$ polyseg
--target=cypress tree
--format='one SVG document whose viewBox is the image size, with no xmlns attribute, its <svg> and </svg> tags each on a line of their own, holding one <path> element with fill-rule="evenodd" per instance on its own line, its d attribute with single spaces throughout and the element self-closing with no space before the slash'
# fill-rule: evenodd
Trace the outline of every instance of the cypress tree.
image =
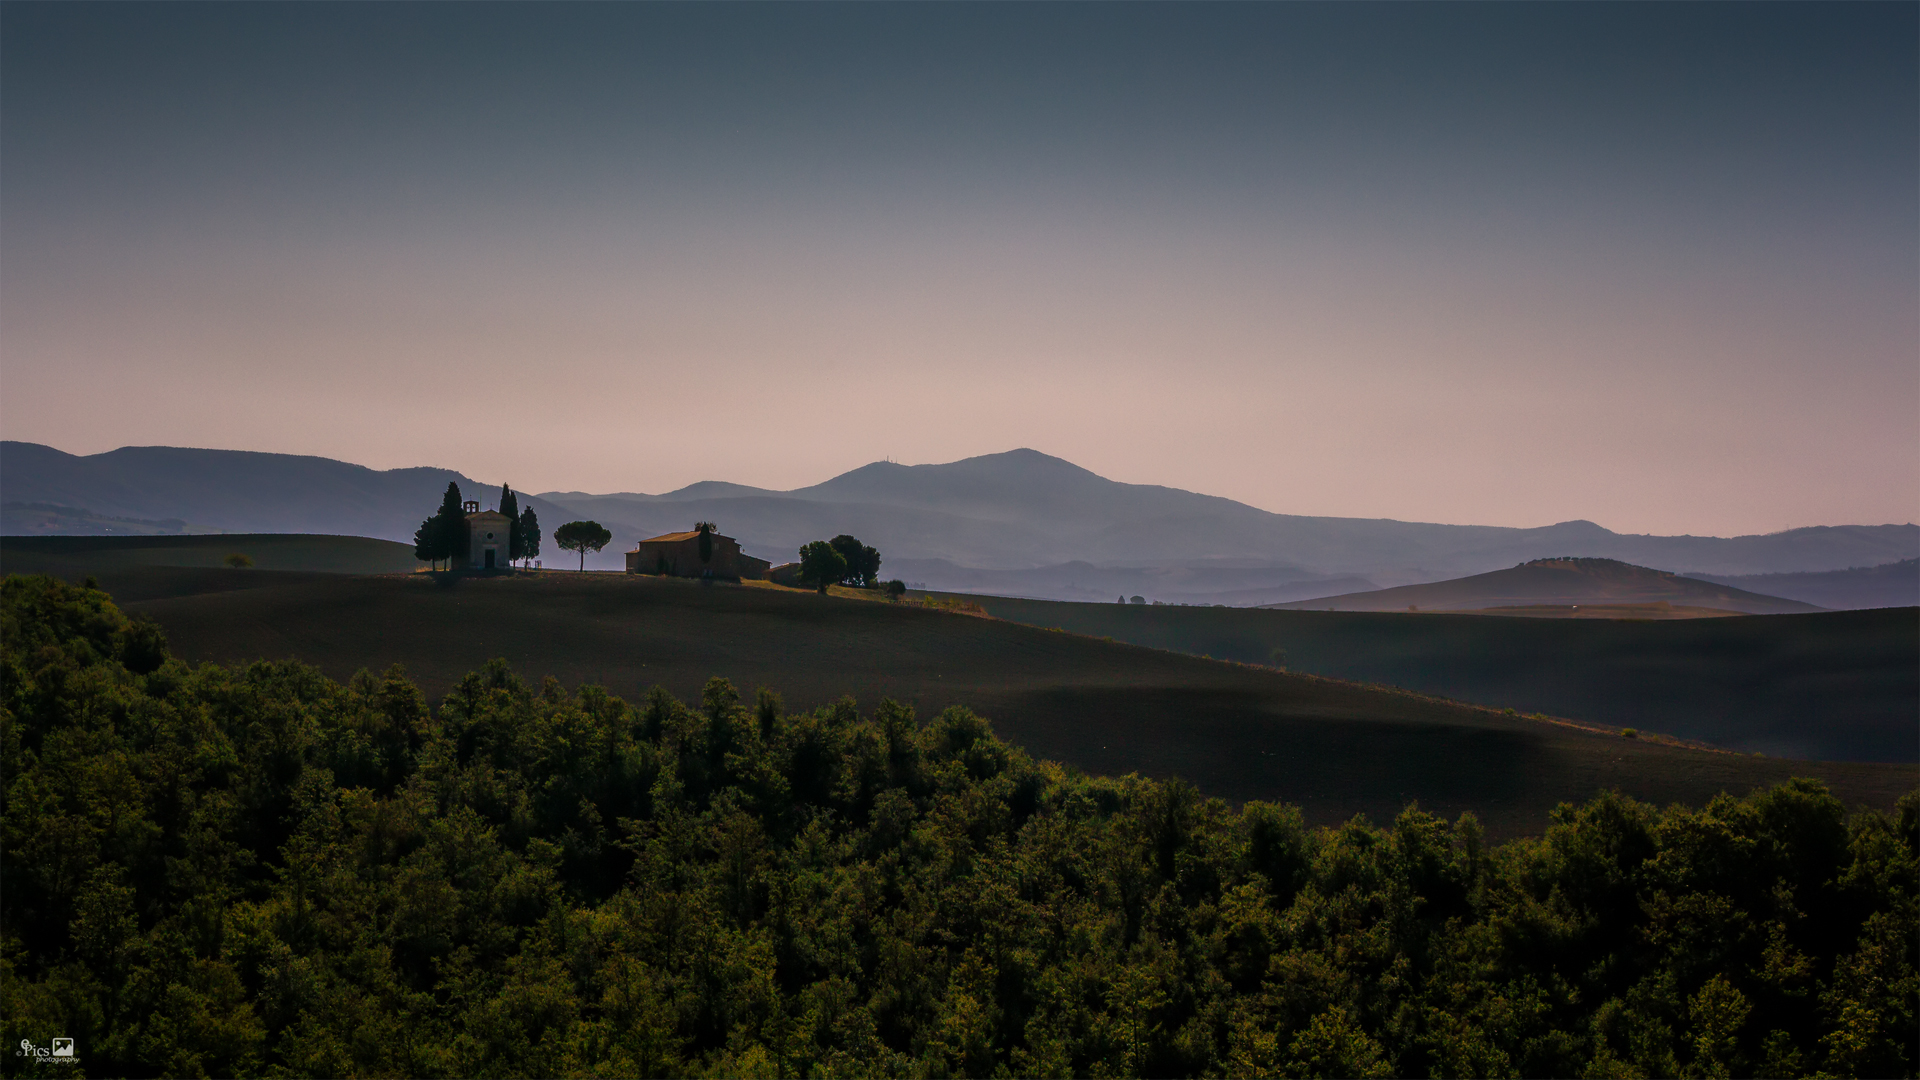
<svg viewBox="0 0 1920 1080">
<path fill-rule="evenodd" d="M 531 560 L 539 558 L 541 547 L 541 535 L 539 523 L 534 508 L 530 505 L 521 514 L 518 520 L 516 532 L 516 543 L 520 545 L 521 558 Z"/>
<path fill-rule="evenodd" d="M 462 504 L 461 492 L 455 482 L 450 481 L 444 494 L 442 504 L 434 519 L 441 557 L 449 560 L 466 551 L 469 546 L 468 529 Z"/>
<path fill-rule="evenodd" d="M 523 546 L 520 531 L 519 511 L 516 497 L 509 486 L 503 485 L 498 511 L 509 519 L 508 530 L 509 549 L 507 558 L 510 563 L 521 559 Z"/>
</svg>

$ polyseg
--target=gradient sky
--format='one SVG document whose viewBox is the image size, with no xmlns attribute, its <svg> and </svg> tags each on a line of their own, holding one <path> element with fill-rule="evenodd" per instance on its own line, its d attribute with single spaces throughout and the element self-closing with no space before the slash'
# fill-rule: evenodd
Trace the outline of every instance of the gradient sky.
<svg viewBox="0 0 1920 1080">
<path fill-rule="evenodd" d="M 526 490 L 661 491 L 706 478 L 791 488 L 882 458 L 929 463 L 1029 445 L 1123 481 L 1177 485 L 1283 512 L 1525 526 L 1585 517 L 1620 531 L 1727 535 L 1812 525 L 1920 520 L 1920 5 L 760 5 L 0 4 L 0 431 L 79 454 L 152 443 L 318 454 L 380 467 L 434 464 Z"/>
</svg>

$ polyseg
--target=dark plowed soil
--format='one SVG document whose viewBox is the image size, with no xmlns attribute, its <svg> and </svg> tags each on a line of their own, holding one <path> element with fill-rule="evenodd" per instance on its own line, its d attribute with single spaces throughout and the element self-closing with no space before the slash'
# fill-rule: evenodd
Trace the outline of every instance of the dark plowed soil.
<svg viewBox="0 0 1920 1080">
<path fill-rule="evenodd" d="M 546 572 L 534 576 L 434 581 L 425 576 L 337 577 L 128 603 L 165 626 L 177 654 L 192 661 L 301 658 L 337 678 L 399 662 L 435 697 L 490 658 L 503 656 L 532 681 L 550 674 L 569 684 L 597 682 L 632 700 L 656 684 L 690 698 L 710 675 L 725 676 L 749 692 L 762 685 L 780 690 L 791 707 L 809 707 L 851 693 L 867 708 L 885 695 L 914 704 L 924 715 L 950 704 L 966 704 L 991 718 L 997 730 L 1033 753 L 1091 772 L 1183 776 L 1214 796 L 1298 802 L 1317 823 L 1335 822 L 1357 813 L 1386 819 L 1411 800 L 1449 815 L 1472 809 L 1497 837 L 1539 830 L 1555 803 L 1582 800 L 1609 786 L 1655 802 L 1702 802 L 1721 791 L 1740 792 L 1795 775 L 1818 776 L 1848 800 L 1884 807 L 1920 782 L 1920 765 L 1789 761 L 1659 745 L 1371 687 L 1217 661 L 1004 622 L 882 604 L 675 580 Z"/>
<path fill-rule="evenodd" d="M 1912 763 L 1920 760 L 1920 611 L 1908 608 L 1669 621 L 1516 619 L 1474 614 L 1323 612 L 1068 603 L 983 597 L 979 601 L 995 617 L 1194 654 L 1265 664 L 1280 662 L 1289 670 L 1410 689 L 1483 705 L 1565 716 L 1601 725 L 1649 729 L 1736 750 L 1796 758 Z"/>
</svg>

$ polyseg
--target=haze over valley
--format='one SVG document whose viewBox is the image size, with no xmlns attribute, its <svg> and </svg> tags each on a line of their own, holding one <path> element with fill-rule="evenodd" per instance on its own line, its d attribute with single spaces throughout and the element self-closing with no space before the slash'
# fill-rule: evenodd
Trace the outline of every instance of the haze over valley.
<svg viewBox="0 0 1920 1080">
<path fill-rule="evenodd" d="M 1275 514 L 1226 499 L 1168 487 L 1115 482 L 1052 456 L 1025 449 L 938 465 L 872 463 L 807 487 L 778 492 L 715 480 L 659 494 L 554 492 L 520 496 L 546 523 L 591 517 L 615 533 L 615 542 L 587 562 L 590 567 L 614 569 L 635 541 L 713 519 L 750 552 L 781 563 L 810 540 L 842 533 L 858 535 L 884 552 L 884 574 L 930 589 L 1097 602 L 1138 595 L 1168 603 L 1275 604 L 1485 573 L 1536 559 L 1570 556 L 1604 558 L 1686 573 L 1729 575 L 1821 572 L 1892 563 L 1920 555 L 1920 528 L 1912 524 L 1834 526 L 1734 538 L 1620 535 L 1586 520 L 1528 529 Z M 475 499 L 495 498 L 501 486 L 438 467 L 379 471 L 323 458 L 164 447 L 131 447 L 84 458 L 32 443 L 0 445 L 0 486 L 7 494 L 8 533 L 129 530 L 129 521 L 173 519 L 178 531 L 342 533 L 408 541 L 449 480 Z M 32 506 L 72 508 L 64 519 Z"/>
</svg>

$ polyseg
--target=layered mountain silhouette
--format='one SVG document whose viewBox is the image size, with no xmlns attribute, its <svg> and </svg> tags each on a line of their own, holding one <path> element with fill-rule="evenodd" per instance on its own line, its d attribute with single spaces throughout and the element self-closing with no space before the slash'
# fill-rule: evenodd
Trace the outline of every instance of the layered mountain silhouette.
<svg viewBox="0 0 1920 1080">
<path fill-rule="evenodd" d="M 935 465 L 870 464 L 809 487 L 778 491 L 710 480 L 663 494 L 558 492 L 523 495 L 549 527 L 576 518 L 595 519 L 615 533 L 615 542 L 591 565 L 613 568 L 635 540 L 710 519 L 752 554 L 784 562 L 806 541 L 850 532 L 884 553 L 883 573 L 943 588 L 1067 599 L 1113 599 L 1122 594 L 1181 602 L 1260 603 L 1462 577 L 1535 559 L 1570 554 L 1715 575 L 1826 571 L 1920 557 L 1920 528 L 1912 524 L 1822 527 L 1735 538 L 1622 535 L 1583 520 L 1529 529 L 1275 514 L 1234 501 L 1174 488 L 1114 482 L 1059 458 L 1022 449 Z M 34 443 L 0 443 L 0 493 L 7 503 L 68 507 L 100 517 L 185 521 L 195 529 L 344 533 L 408 541 L 450 479 L 484 502 L 496 496 L 500 485 L 439 468 L 376 470 L 318 457 L 162 447 L 132 447 L 80 457 Z"/>
<path fill-rule="evenodd" d="M 76 456 L 40 444 L 0 441 L 0 519 L 10 535 L 193 533 L 197 532 L 308 533 L 363 536 L 411 543 L 420 522 L 436 510 L 448 481 L 458 483 L 464 496 L 494 507 L 502 487 L 438 467 L 378 470 L 322 457 L 174 447 L 127 447 L 95 455 Z M 570 517 L 562 507 L 535 499 L 530 501 L 547 530 Z M 517 492 L 523 508 L 531 497 Z"/>
<path fill-rule="evenodd" d="M 1453 580 L 1353 593 L 1269 606 L 1296 609 L 1352 611 L 1466 611 L 1578 617 L 1581 608 L 1613 616 L 1663 617 L 1711 614 L 1785 614 L 1820 610 L 1818 606 L 1603 558 L 1550 558 L 1530 561 L 1519 566 Z"/>
<path fill-rule="evenodd" d="M 1857 609 L 1920 606 L 1920 559 L 1907 559 L 1895 563 L 1822 572 L 1724 576 L 1697 573 L 1692 576 L 1754 592 L 1798 600 L 1832 609 Z"/>
</svg>

